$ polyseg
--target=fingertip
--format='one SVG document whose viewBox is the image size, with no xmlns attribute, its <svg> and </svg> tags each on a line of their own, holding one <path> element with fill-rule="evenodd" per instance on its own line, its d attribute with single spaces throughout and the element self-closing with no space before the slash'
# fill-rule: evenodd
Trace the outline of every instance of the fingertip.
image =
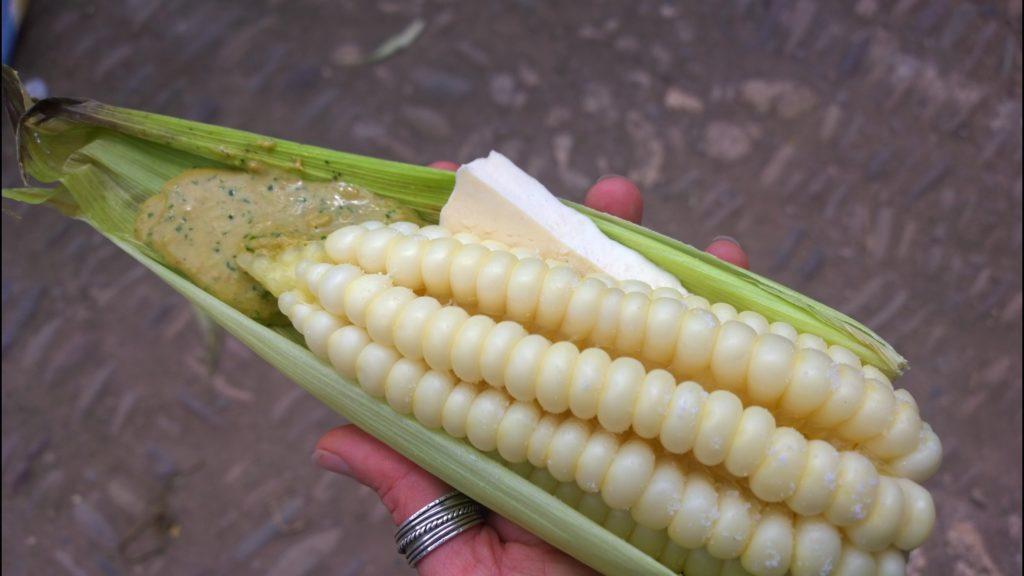
<svg viewBox="0 0 1024 576">
<path fill-rule="evenodd" d="M 720 259 L 745 269 L 749 269 L 749 261 L 746 253 L 737 240 L 727 236 L 720 236 L 715 239 L 707 246 L 706 251 Z"/>
<path fill-rule="evenodd" d="M 428 168 L 429 167 L 441 170 L 451 171 L 453 172 L 458 170 L 459 164 L 450 161 L 442 160 L 438 160 L 440 161 L 435 161 L 428 164 Z"/>
<path fill-rule="evenodd" d="M 593 209 L 604 212 L 635 223 L 641 223 L 643 212 L 643 201 L 641 192 L 634 182 L 622 176 L 614 175 L 608 175 L 598 180 L 588 191 L 583 204 Z"/>
</svg>

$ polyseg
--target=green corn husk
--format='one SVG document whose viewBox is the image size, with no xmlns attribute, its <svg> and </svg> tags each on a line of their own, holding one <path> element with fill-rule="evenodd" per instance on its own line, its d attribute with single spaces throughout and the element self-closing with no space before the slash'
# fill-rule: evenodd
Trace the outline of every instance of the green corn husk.
<svg viewBox="0 0 1024 576">
<path fill-rule="evenodd" d="M 608 574 L 669 574 L 668 569 L 473 447 L 440 431 L 428 430 L 409 417 L 398 414 L 337 374 L 308 351 L 292 329 L 272 329 L 251 320 L 160 263 L 157 255 L 133 238 L 132 227 L 138 206 L 184 169 L 212 166 L 257 170 L 268 168 L 288 171 L 313 180 L 341 179 L 417 209 L 425 219 L 435 221 L 455 182 L 451 173 L 418 166 L 343 153 L 204 124 L 111 106 L 88 100 L 54 98 L 33 102 L 24 92 L 14 70 L 3 67 L 4 102 L 16 131 L 20 166 L 24 175 L 54 187 L 5 189 L 3 196 L 20 202 L 49 205 L 86 222 L 163 279 L 209 317 L 328 406 L 446 482 L 599 571 Z M 847 316 L 772 281 L 730 265 L 692 247 L 636 225 L 566 202 L 592 219 L 606 235 L 633 248 L 678 277 L 687 288 L 706 297 L 792 324 L 799 331 L 818 334 L 831 344 L 841 344 L 893 377 L 906 368 L 906 361 L 874 332 Z"/>
</svg>

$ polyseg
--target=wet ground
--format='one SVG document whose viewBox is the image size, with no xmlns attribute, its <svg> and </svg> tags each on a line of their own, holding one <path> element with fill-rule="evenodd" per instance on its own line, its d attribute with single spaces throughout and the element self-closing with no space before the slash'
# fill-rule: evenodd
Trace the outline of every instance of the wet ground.
<svg viewBox="0 0 1024 576">
<path fill-rule="evenodd" d="M 594 177 L 613 172 L 631 175 L 647 191 L 647 225 L 701 246 L 720 233 L 741 239 L 756 269 L 860 318 L 897 345 L 914 367 L 899 383 L 912 391 L 945 444 L 945 466 L 929 484 L 939 508 L 939 522 L 931 541 L 911 557 L 914 574 L 1019 575 L 1021 564 L 1021 2 L 898 1 L 833 3 L 740 1 L 683 7 L 652 2 L 571 9 L 542 3 L 354 2 L 54 1 L 32 1 L 14 63 L 26 78 L 41 79 L 51 94 L 85 97 L 413 163 L 443 158 L 465 161 L 500 149 L 561 194 L 578 200 Z M 229 340 L 211 374 L 200 329 L 186 303 L 85 226 L 4 201 L 3 218 L 3 574 L 376 574 L 401 572 L 385 511 L 364 488 L 315 470 L 308 459 L 315 438 L 340 420 L 235 342 Z M 352 65 L 417 20 L 426 26 L 409 48 L 371 65 Z M 4 129 L 3 183 L 16 183 L 9 132 Z"/>
</svg>

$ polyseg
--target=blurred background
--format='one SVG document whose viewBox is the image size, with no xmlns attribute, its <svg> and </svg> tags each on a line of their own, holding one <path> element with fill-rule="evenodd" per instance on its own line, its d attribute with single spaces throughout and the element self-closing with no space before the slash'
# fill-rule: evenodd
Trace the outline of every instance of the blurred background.
<svg viewBox="0 0 1024 576">
<path fill-rule="evenodd" d="M 945 444 L 945 465 L 929 484 L 939 508 L 939 523 L 929 543 L 911 556 L 912 573 L 1006 575 L 1021 573 L 1021 2 L 895 1 L 818 2 L 604 3 L 588 6 L 534 2 L 439 2 L 31 0 L 16 42 L 4 23 L 5 54 L 38 95 L 80 96 L 365 154 L 419 163 L 447 159 L 464 162 L 499 149 L 559 194 L 579 201 L 589 184 L 607 172 L 629 175 L 646 191 L 646 225 L 702 247 L 721 233 L 740 239 L 755 269 L 866 321 L 906 355 L 914 368 L 899 383 L 912 391 Z M 211 371 L 205 332 L 185 301 L 102 238 L 52 212 L 3 201 L 3 320 L 3 574 L 268 574 L 279 576 L 403 573 L 386 512 L 367 489 L 315 469 L 308 459 L 317 436 L 342 421 L 233 340 L 226 341 Z M 19 183 L 7 118 L 3 133 L 3 185 Z"/>
</svg>

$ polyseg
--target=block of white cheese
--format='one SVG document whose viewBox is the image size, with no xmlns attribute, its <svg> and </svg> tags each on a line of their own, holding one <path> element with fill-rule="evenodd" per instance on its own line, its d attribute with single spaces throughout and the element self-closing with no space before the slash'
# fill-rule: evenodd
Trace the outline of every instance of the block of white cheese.
<svg viewBox="0 0 1024 576">
<path fill-rule="evenodd" d="M 521 247 L 535 251 L 543 258 L 567 262 L 583 274 L 601 272 L 620 280 L 639 280 L 656 288 L 663 287 L 682 288 L 677 279 L 654 264 L 637 252 L 605 236 L 591 220 L 560 202 L 540 183 L 501 154 L 492 151 L 488 157 L 475 160 L 458 169 L 453 193 L 440 213 L 440 224 L 454 232 L 470 232 L 484 239 L 496 240 L 514 247 Z"/>
</svg>

